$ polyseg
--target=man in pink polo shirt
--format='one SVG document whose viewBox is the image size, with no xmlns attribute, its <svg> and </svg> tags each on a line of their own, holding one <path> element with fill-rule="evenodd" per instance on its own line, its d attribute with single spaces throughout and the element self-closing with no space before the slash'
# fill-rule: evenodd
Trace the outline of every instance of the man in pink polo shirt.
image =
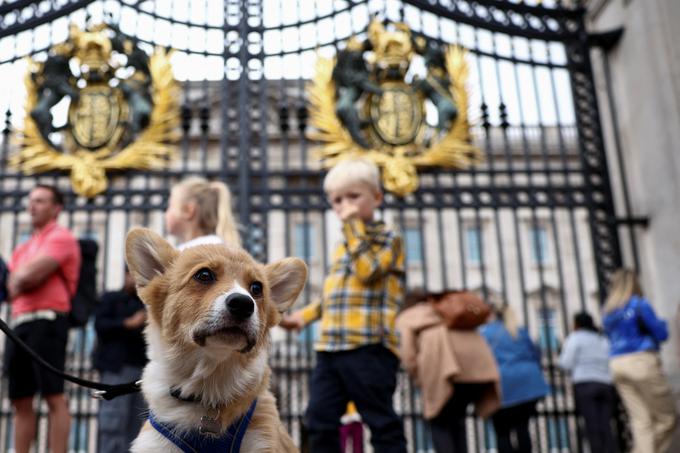
<svg viewBox="0 0 680 453">
<path fill-rule="evenodd" d="M 70 310 L 70 300 L 76 289 L 80 266 L 80 253 L 77 241 L 70 231 L 55 222 L 63 207 L 63 197 L 55 187 L 39 184 L 33 188 L 29 195 L 28 210 L 31 218 L 33 233 L 30 239 L 16 248 L 9 263 L 8 293 L 12 308 L 12 324 L 17 335 L 42 357 L 58 369 L 64 370 L 68 333 L 68 322 L 67 315 Z M 21 350 L 8 341 L 5 357 L 5 372 L 9 378 L 9 395 L 15 410 L 14 421 L 15 447 L 17 453 L 28 453 L 36 434 L 36 414 L 33 408 L 33 396 L 39 391 L 46 401 L 49 409 L 49 451 L 55 453 L 66 453 L 70 426 L 70 416 L 65 396 L 63 379 L 36 364 Z"/>
</svg>

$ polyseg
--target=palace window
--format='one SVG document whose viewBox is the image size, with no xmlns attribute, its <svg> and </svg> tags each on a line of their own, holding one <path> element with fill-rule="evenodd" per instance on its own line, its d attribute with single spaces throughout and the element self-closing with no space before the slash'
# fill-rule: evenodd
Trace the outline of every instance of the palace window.
<svg viewBox="0 0 680 453">
<path fill-rule="evenodd" d="M 481 247 L 481 228 L 478 226 L 469 226 L 465 228 L 465 242 L 466 264 L 474 266 L 481 266 L 482 261 L 481 260 L 482 256 Z"/>
<path fill-rule="evenodd" d="M 406 261 L 408 265 L 421 265 L 423 261 L 423 256 L 421 232 L 419 228 L 407 227 L 404 232 L 404 236 L 406 256 Z"/>
<path fill-rule="evenodd" d="M 556 314 L 554 309 L 548 308 L 539 310 L 539 318 L 540 322 L 539 327 L 539 344 L 541 349 L 546 352 L 549 350 L 553 353 L 558 352 L 559 346 L 556 323 Z"/>
<path fill-rule="evenodd" d="M 315 249 L 314 245 L 315 241 L 315 228 L 313 224 L 307 221 L 296 223 L 294 229 L 293 245 L 294 255 L 308 262 L 315 256 Z"/>
<path fill-rule="evenodd" d="M 547 228 L 544 226 L 532 226 L 529 231 L 529 236 L 531 252 L 531 260 L 534 265 L 543 266 L 549 264 L 549 256 L 548 237 Z"/>
</svg>

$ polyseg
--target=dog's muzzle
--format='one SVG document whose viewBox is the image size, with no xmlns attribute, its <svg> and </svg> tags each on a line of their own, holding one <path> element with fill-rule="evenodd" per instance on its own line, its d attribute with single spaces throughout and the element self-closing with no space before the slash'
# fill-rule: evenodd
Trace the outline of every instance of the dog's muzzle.
<svg viewBox="0 0 680 453">
<path fill-rule="evenodd" d="M 253 300 L 250 297 L 243 294 L 233 293 L 228 296 L 225 300 L 226 307 L 229 314 L 235 322 L 246 320 L 253 314 L 255 307 Z"/>
<path fill-rule="evenodd" d="M 256 307 L 253 299 L 248 294 L 232 293 L 224 301 L 224 308 L 223 317 L 218 321 L 197 329 L 192 335 L 193 341 L 200 346 L 205 346 L 207 338 L 218 335 L 229 337 L 242 337 L 245 341 L 245 346 L 238 352 L 246 353 L 253 349 L 257 340 L 257 336 L 253 329 L 251 320 Z"/>
</svg>

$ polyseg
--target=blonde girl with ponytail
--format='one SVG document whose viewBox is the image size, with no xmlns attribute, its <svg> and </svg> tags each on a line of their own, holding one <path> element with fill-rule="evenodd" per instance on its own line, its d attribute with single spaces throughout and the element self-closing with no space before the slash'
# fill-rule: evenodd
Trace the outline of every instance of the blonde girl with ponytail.
<svg viewBox="0 0 680 453">
<path fill-rule="evenodd" d="M 201 177 L 188 177 L 173 187 L 165 215 L 166 230 L 171 235 L 176 237 L 180 242 L 177 249 L 182 250 L 195 245 L 222 243 L 237 246 L 241 245 L 238 227 L 232 212 L 231 199 L 231 194 L 228 188 L 224 183 L 217 181 L 209 181 Z"/>
</svg>

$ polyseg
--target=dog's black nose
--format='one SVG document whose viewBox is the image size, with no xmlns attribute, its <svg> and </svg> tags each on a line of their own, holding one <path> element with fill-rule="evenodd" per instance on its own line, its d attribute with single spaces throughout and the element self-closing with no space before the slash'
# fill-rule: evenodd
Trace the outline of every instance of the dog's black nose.
<svg viewBox="0 0 680 453">
<path fill-rule="evenodd" d="M 243 320 L 251 316 L 254 311 L 254 302 L 250 297 L 245 295 L 236 293 L 228 296 L 225 301 L 228 312 L 234 319 Z"/>
</svg>

